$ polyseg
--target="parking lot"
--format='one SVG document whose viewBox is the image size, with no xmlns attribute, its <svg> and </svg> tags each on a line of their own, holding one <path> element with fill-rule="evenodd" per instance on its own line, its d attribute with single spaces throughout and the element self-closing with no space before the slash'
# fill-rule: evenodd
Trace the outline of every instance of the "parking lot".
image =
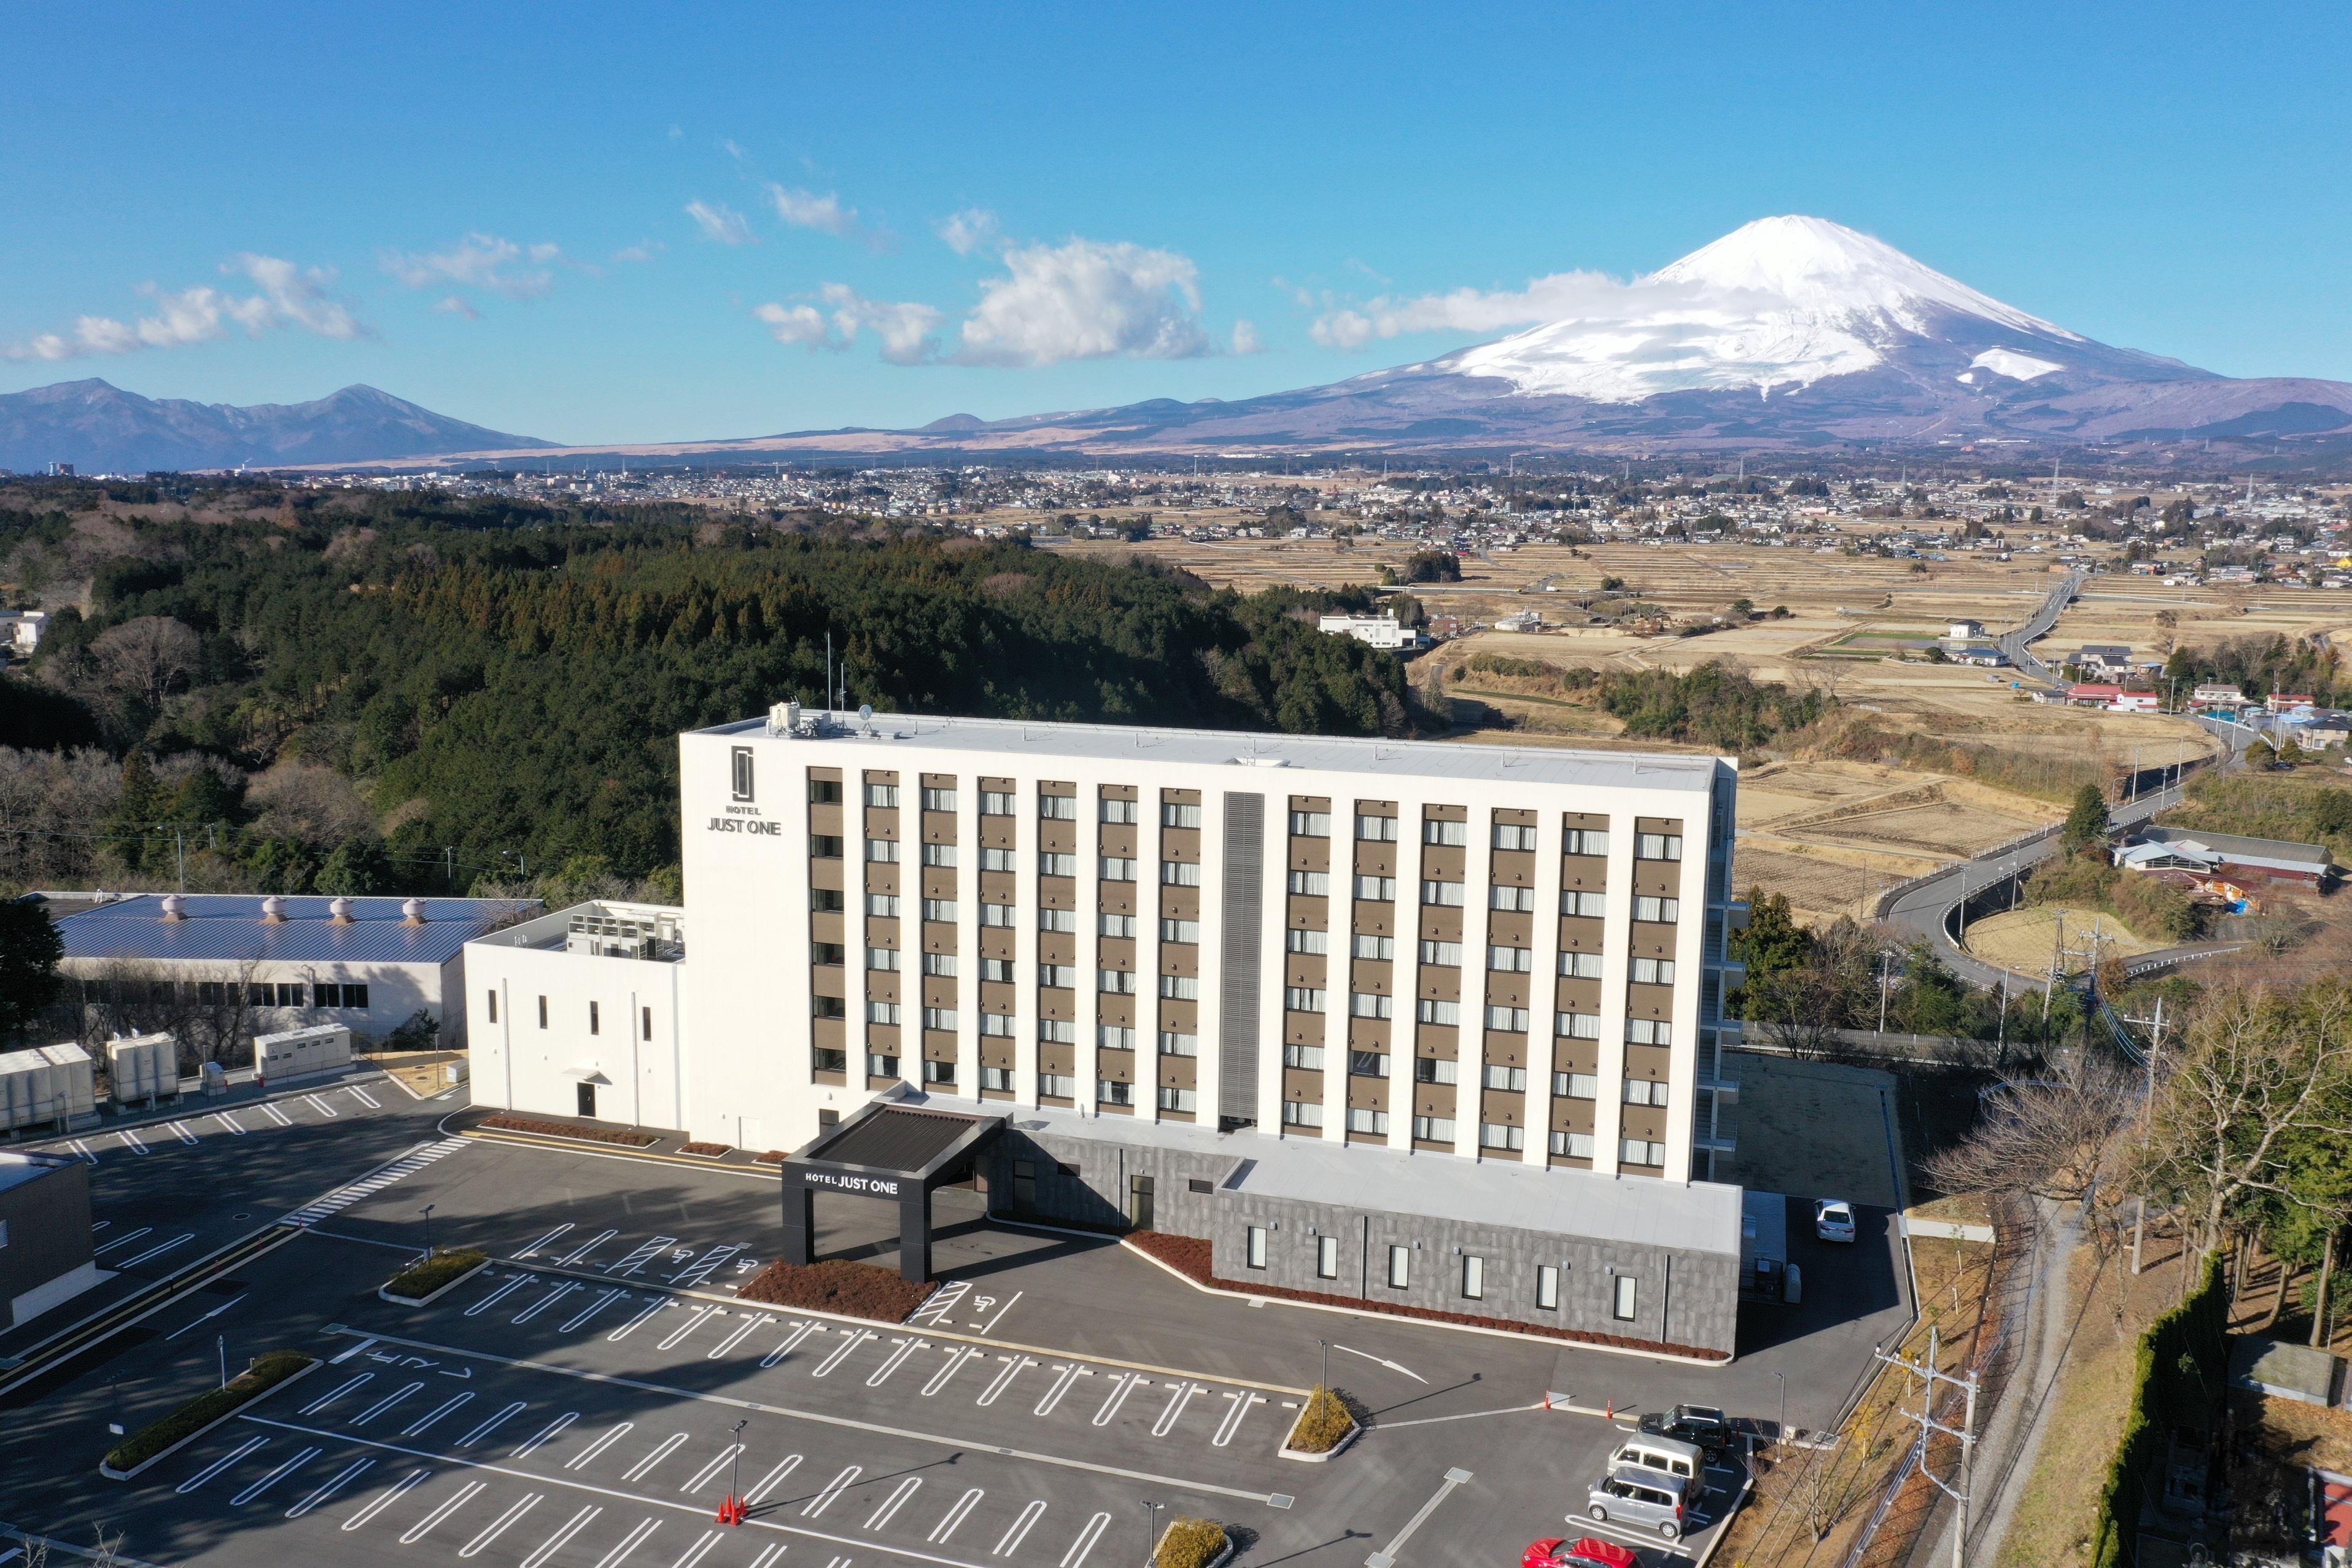
<svg viewBox="0 0 2352 1568">
<path fill-rule="evenodd" d="M 1581 1521 L 1584 1489 L 1629 1421 L 1544 1407 L 1549 1395 L 1623 1414 L 1689 1398 L 1770 1419 L 1780 1369 L 1797 1405 L 1841 1394 L 1852 1369 L 1806 1366 L 1807 1334 L 1724 1369 L 1679 1366 L 1577 1347 L 1209 1296 L 1103 1239 L 1013 1230 L 943 1211 L 937 1266 L 946 1283 L 908 1325 L 859 1324 L 732 1300 L 731 1289 L 764 1263 L 777 1216 L 775 1180 L 446 1135 L 433 1117 L 351 1103 L 329 1147 L 372 1118 L 400 1121 L 385 1142 L 285 1203 L 305 1234 L 150 1319 L 137 1340 L 10 1411 L 0 1521 L 79 1545 L 121 1530 L 121 1552 L 149 1562 L 280 1562 L 291 1553 L 398 1557 L 434 1550 L 531 1568 L 769 1568 L 897 1562 L 1082 1564 L 1139 1561 L 1150 1521 L 1197 1513 L 1232 1525 L 1254 1563 L 1358 1564 L 1392 1544 L 1399 1563 L 1514 1563 L 1529 1539 L 1590 1530 L 1628 1540 L 1652 1565 L 1692 1560 L 1706 1537 L 1678 1542 Z M 110 1418 L 136 1426 L 215 1381 L 219 1365 L 286 1346 L 325 1363 L 126 1484 L 96 1476 Z M 287 1126 L 146 1142 L 148 1155 L 93 1143 L 100 1224 L 153 1223 L 154 1181 L 175 1160 L 194 1170 L 234 1140 L 267 1168 L 268 1141 L 312 1135 L 292 1110 Z M 1328 1352 L 1333 1381 L 1373 1413 L 1373 1428 L 1328 1465 L 1284 1462 L 1275 1452 Z M 435 1243 L 479 1245 L 497 1261 L 427 1307 L 394 1307 L 373 1291 L 420 1241 L 428 1204 Z M 821 1226 L 851 1247 L 866 1214 L 820 1215 Z M 752 1504 L 740 1530 L 712 1519 L 730 1488 Z M 1727 1508 L 1739 1477 L 1711 1475 L 1708 1521 Z M 248 1202 L 207 1165 L 222 1201 Z"/>
</svg>

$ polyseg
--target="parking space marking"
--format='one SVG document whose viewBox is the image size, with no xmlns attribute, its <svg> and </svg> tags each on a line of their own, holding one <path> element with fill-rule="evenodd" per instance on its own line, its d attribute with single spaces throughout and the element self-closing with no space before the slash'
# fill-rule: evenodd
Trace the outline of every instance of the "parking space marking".
<svg viewBox="0 0 2352 1568">
<path fill-rule="evenodd" d="M 228 1131 L 236 1135 L 247 1135 L 248 1131 L 226 1110 L 212 1113 L 212 1119 L 220 1123 Z"/>
<path fill-rule="evenodd" d="M 504 1531 L 529 1512 L 544 1495 L 533 1492 L 527 1494 L 459 1551 L 460 1559 L 470 1559 L 490 1545 Z"/>
<path fill-rule="evenodd" d="M 511 1321 L 518 1324 L 528 1321 L 556 1302 L 586 1287 L 572 1281 L 561 1281 L 537 1301 L 517 1315 Z"/>
<path fill-rule="evenodd" d="M 570 1521 L 560 1528 L 521 1562 L 520 1568 L 540 1568 L 588 1523 L 602 1512 L 601 1506 L 588 1505 L 579 1510 Z"/>
<path fill-rule="evenodd" d="M 952 1279 L 943 1284 L 908 1321 L 908 1326 L 923 1328 L 940 1328 L 944 1324 L 946 1314 L 971 1290 L 971 1283 L 965 1280 Z"/>
<path fill-rule="evenodd" d="M 761 1501 L 800 1465 L 803 1456 L 794 1454 L 789 1456 L 778 1464 L 750 1490 L 742 1500 L 747 1507 L 755 1505 Z"/>
<path fill-rule="evenodd" d="M 656 1299 L 627 1321 L 606 1336 L 609 1342 L 617 1342 L 625 1338 L 644 1322 L 671 1303 L 666 1299 Z"/>
<path fill-rule="evenodd" d="M 402 1431 L 403 1436 L 414 1436 L 421 1434 L 473 1398 L 472 1393 L 465 1392 L 457 1394 Z"/>
<path fill-rule="evenodd" d="M 99 1158 L 89 1147 L 83 1140 L 77 1138 L 68 1139 L 68 1144 L 77 1153 L 89 1163 L 94 1164 L 99 1163 Z"/>
<path fill-rule="evenodd" d="M 394 1501 L 431 1476 L 432 1470 L 420 1468 L 411 1472 L 344 1521 L 341 1528 L 346 1531 L 355 1531 L 366 1525 Z"/>
<path fill-rule="evenodd" d="M 1107 1512 L 1097 1512 L 1088 1521 L 1062 1559 L 1058 1568 L 1081 1568 L 1087 1555 L 1110 1523 L 1110 1515 Z"/>
<path fill-rule="evenodd" d="M 262 1112 L 282 1127 L 290 1127 L 294 1124 L 289 1117 L 274 1103 L 264 1101 L 257 1107 Z"/>
<path fill-rule="evenodd" d="M 238 1459 L 266 1445 L 269 1439 L 265 1436 L 257 1436 L 247 1440 L 240 1446 L 188 1479 L 174 1489 L 177 1493 L 184 1495 L 196 1489 Z"/>
<path fill-rule="evenodd" d="M 232 1497 L 232 1506 L 240 1506 L 257 1497 L 287 1474 L 323 1451 L 319 1447 L 311 1447 L 303 1449 L 260 1478 Z"/>
<path fill-rule="evenodd" d="M 898 1486 L 889 1495 L 866 1520 L 863 1527 L 871 1532 L 886 1528 L 903 1504 L 920 1487 L 920 1478 L 909 1476 L 902 1479 Z"/>
<path fill-rule="evenodd" d="M 566 1256 L 557 1260 L 559 1266 L 574 1266 L 598 1247 L 619 1233 L 614 1229 L 606 1229 Z"/>
<path fill-rule="evenodd" d="M 198 1137 L 181 1121 L 175 1120 L 165 1124 L 184 1144 L 194 1144 L 198 1142 Z"/>
<path fill-rule="evenodd" d="M 381 1103 L 362 1089 L 356 1086 L 349 1086 L 347 1091 L 362 1103 L 371 1109 L 382 1109 Z"/>
<path fill-rule="evenodd" d="M 487 1483 L 477 1480 L 467 1480 L 453 1495 L 429 1512 L 398 1538 L 401 1544 L 412 1544 L 422 1539 L 473 1498 L 487 1489 Z"/>
<path fill-rule="evenodd" d="M 666 1438 L 624 1475 L 623 1480 L 633 1482 L 639 1480 L 647 1475 L 688 1438 L 686 1433 L 676 1433 Z"/>
<path fill-rule="evenodd" d="M 786 1549 L 784 1543 L 770 1543 L 754 1560 L 751 1568 L 771 1568 Z M 0 1559 L 0 1563 L 5 1563 L 5 1559 Z M 598 1568 L 604 1568 L 601 1563 Z"/>
<path fill-rule="evenodd" d="M 729 1258 L 745 1250 L 739 1245 L 726 1245 L 710 1248 L 685 1268 L 669 1278 L 668 1284 L 683 1289 L 698 1288 L 706 1282 L 711 1274 Z"/>
<path fill-rule="evenodd" d="M 967 1489 L 939 1521 L 926 1539 L 930 1544 L 944 1544 L 984 1495 L 983 1489 L 975 1488 Z"/>
<path fill-rule="evenodd" d="M 121 1237 L 113 1239 L 100 1247 L 93 1248 L 93 1257 L 101 1256 L 111 1249 L 128 1245 L 152 1233 L 152 1226 L 142 1226 Z"/>
<path fill-rule="evenodd" d="M 731 1443 L 678 1489 L 681 1493 L 693 1493 L 706 1485 L 733 1458 L 744 1451 L 745 1446 L 740 1443 Z"/>
<path fill-rule="evenodd" d="M 539 1278 L 533 1275 L 519 1273 L 467 1309 L 464 1315 L 469 1317 L 479 1315 L 499 1301 Z"/>
<path fill-rule="evenodd" d="M 315 1094 L 306 1094 L 302 1098 L 323 1115 L 331 1119 L 338 1117 L 340 1113 L 332 1107 Z"/>
<path fill-rule="evenodd" d="M 1018 1548 L 1046 1506 L 1043 1500 L 1032 1500 L 1001 1538 L 992 1554 L 1000 1557 L 1009 1556 Z"/>
<path fill-rule="evenodd" d="M 1040 1364 L 1035 1359 L 1022 1355 L 999 1358 L 1007 1363 L 976 1401 L 976 1405 L 983 1407 L 992 1405 L 1024 1369 Z"/>
<path fill-rule="evenodd" d="M 717 1542 L 722 1538 L 719 1531 L 709 1531 L 677 1559 L 672 1568 L 694 1568 Z"/>
<path fill-rule="evenodd" d="M 626 1559 L 657 1527 L 659 1521 L 647 1517 L 641 1521 L 598 1562 L 594 1568 L 620 1568 Z"/>
<path fill-rule="evenodd" d="M 527 1407 L 524 1401 L 514 1401 L 480 1425 L 457 1439 L 457 1446 L 467 1447 L 487 1436 L 513 1416 Z"/>
<path fill-rule="evenodd" d="M 1139 1373 L 1126 1373 L 1117 1378 L 1101 1408 L 1092 1421 L 1092 1426 L 1107 1426 L 1123 1404 L 1128 1394 L 1139 1386 L 1149 1386 L 1150 1383 Z"/>
<path fill-rule="evenodd" d="M 847 1466 L 828 1485 L 813 1497 L 801 1511 L 803 1517 L 818 1517 L 863 1473 L 861 1466 Z"/>
<path fill-rule="evenodd" d="M 152 1152 L 131 1130 L 126 1128 L 120 1131 L 118 1136 L 121 1145 L 140 1155 L 145 1155 Z"/>
<path fill-rule="evenodd" d="M 566 1222 L 558 1226 L 529 1245 L 515 1255 L 518 1259 L 527 1259 L 537 1256 L 539 1250 L 575 1227 L 572 1222 Z"/>
<path fill-rule="evenodd" d="M 373 1466 L 376 1461 L 372 1458 L 363 1458 L 353 1463 L 286 1511 L 285 1518 L 291 1519 L 302 1517 L 320 1504 L 330 1500 L 352 1480 Z"/>
<path fill-rule="evenodd" d="M 609 1288 L 598 1299 L 559 1328 L 560 1332 L 573 1331 L 585 1324 L 614 1300 L 627 1294 L 617 1288 Z"/>
<path fill-rule="evenodd" d="M 796 1324 L 784 1340 L 759 1363 L 763 1368 L 772 1367 L 781 1361 L 803 1340 L 822 1327 L 819 1322 L 812 1321 Z"/>
<path fill-rule="evenodd" d="M 866 1386 L 877 1387 L 886 1381 L 909 1358 L 922 1349 L 929 1348 L 929 1342 L 919 1338 L 910 1337 L 904 1340 L 893 1340 L 898 1348 L 890 1353 L 879 1368 L 867 1378 Z"/>
<path fill-rule="evenodd" d="M 1229 1393 L 1223 1397 L 1234 1401 L 1212 1438 L 1213 1447 L 1223 1447 L 1230 1444 L 1251 1406 L 1266 1403 L 1264 1396 L 1246 1391 Z"/>
<path fill-rule="evenodd" d="M 1074 1362 L 1070 1365 L 1054 1368 L 1061 1375 L 1034 1408 L 1033 1414 L 1042 1416 L 1051 1413 L 1082 1369 Z"/>
<path fill-rule="evenodd" d="M 950 1347 L 945 1363 L 919 1391 L 923 1396 L 934 1395 L 971 1360 L 977 1358 L 986 1353 L 977 1346 Z"/>
<path fill-rule="evenodd" d="M 1024 1291 L 1016 1290 L 983 1324 L 975 1322 L 968 1325 L 982 1334 L 992 1332 L 996 1325 L 1020 1298 Z M 981 1305 L 985 1310 L 984 1298 Z"/>
<path fill-rule="evenodd" d="M 1151 1428 L 1151 1435 L 1156 1437 L 1165 1436 L 1180 1417 L 1185 1405 L 1196 1394 L 1207 1392 L 1205 1386 L 1187 1381 L 1171 1394 L 1170 1402 Z"/>
<path fill-rule="evenodd" d="M 421 1389 L 423 1385 L 421 1382 L 413 1382 L 371 1406 L 349 1424 L 354 1426 L 362 1426 Z"/>
<path fill-rule="evenodd" d="M 688 1321 L 658 1343 L 657 1349 L 668 1350 L 681 1342 L 697 1329 L 717 1315 L 716 1310 L 705 1305 L 690 1309 Z"/>
<path fill-rule="evenodd" d="M 635 1249 L 621 1259 L 606 1267 L 606 1272 L 626 1278 L 634 1275 L 668 1246 L 674 1244 L 677 1238 L 671 1237 L 656 1237 Z"/>
<path fill-rule="evenodd" d="M 634 1429 L 635 1423 L 625 1421 L 616 1424 L 591 1443 L 563 1467 L 569 1470 L 582 1469 L 622 1436 Z"/>
<path fill-rule="evenodd" d="M 170 1251 L 194 1239 L 194 1233 L 184 1233 L 171 1240 L 151 1247 L 132 1257 L 110 1266 L 118 1270 L 130 1268 Z"/>
<path fill-rule="evenodd" d="M 822 1363 L 812 1371 L 812 1376 L 821 1378 L 828 1375 L 851 1353 L 864 1343 L 879 1337 L 870 1331 L 859 1330 L 843 1330 L 844 1341 Z"/>
<path fill-rule="evenodd" d="M 761 1314 L 748 1320 L 730 1334 L 715 1348 L 707 1353 L 706 1359 L 718 1359 L 730 1352 L 745 1338 L 761 1326 L 772 1326 L 777 1321 L 772 1315 Z"/>
<path fill-rule="evenodd" d="M 576 1421 L 579 1412 L 567 1412 L 556 1418 L 536 1435 L 512 1451 L 510 1458 L 524 1458 L 559 1435 Z"/>
</svg>

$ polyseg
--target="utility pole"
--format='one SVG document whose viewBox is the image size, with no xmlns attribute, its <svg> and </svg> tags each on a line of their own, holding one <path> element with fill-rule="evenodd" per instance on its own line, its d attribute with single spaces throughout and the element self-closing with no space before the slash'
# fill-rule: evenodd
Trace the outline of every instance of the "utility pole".
<svg viewBox="0 0 2352 1568">
<path fill-rule="evenodd" d="M 2151 1018 L 2125 1018 L 2126 1023 L 2147 1026 L 2151 1030 L 2151 1044 L 2147 1059 L 2146 1088 L 2143 1109 L 2143 1129 L 2151 1121 L 2158 1064 L 2166 1021 L 2164 1014 L 2164 998 L 2159 994 Z M 2135 1278 L 2142 1272 L 2142 1257 L 2147 1200 L 2143 1194 L 2136 1199 L 2130 1271 Z"/>
<path fill-rule="evenodd" d="M 1881 949 L 1880 1001 L 1877 1032 L 1882 1038 L 1885 1032 L 1889 985 L 1891 961 L 1894 956 L 1891 949 Z"/>
<path fill-rule="evenodd" d="M 1884 1352 L 1874 1352 L 1876 1359 L 1895 1364 L 1922 1378 L 1925 1385 L 1922 1407 L 1917 1413 L 1900 1409 L 1898 1413 L 1919 1424 L 1919 1472 L 1956 1501 L 1957 1510 L 1953 1534 L 1953 1568 L 1965 1568 L 1974 1447 L 1977 1440 L 1974 1430 L 1979 1374 L 1972 1370 L 1963 1377 L 1942 1373 L 1937 1364 L 1938 1331 L 1931 1325 L 1927 1355 L 1923 1364 Z M 1937 1477 L 1927 1464 L 1927 1448 L 1931 1430 L 1958 1439 L 1961 1447 L 1958 1488 Z M 1962 1391 L 1964 1400 L 1963 1421 L 1957 1430 L 1934 1419 L 1936 1384 L 1942 1381 Z"/>
</svg>

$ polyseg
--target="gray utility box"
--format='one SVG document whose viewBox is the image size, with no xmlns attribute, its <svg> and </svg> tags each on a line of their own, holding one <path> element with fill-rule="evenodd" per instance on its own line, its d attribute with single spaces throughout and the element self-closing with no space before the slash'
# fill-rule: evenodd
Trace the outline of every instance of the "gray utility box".
<svg viewBox="0 0 2352 1568">
<path fill-rule="evenodd" d="M 79 1124 L 96 1114 L 92 1058 L 79 1044 L 68 1043 L 0 1054 L 0 1126 L 11 1131 Z"/>
<path fill-rule="evenodd" d="M 347 1068 L 352 1059 L 350 1028 L 341 1026 L 323 1025 L 255 1037 L 255 1065 L 257 1079 L 267 1083 Z"/>
<path fill-rule="evenodd" d="M 179 1046 L 174 1035 L 166 1031 L 133 1037 L 120 1037 L 109 1041 L 106 1046 L 113 1103 L 120 1110 L 179 1095 Z"/>
</svg>

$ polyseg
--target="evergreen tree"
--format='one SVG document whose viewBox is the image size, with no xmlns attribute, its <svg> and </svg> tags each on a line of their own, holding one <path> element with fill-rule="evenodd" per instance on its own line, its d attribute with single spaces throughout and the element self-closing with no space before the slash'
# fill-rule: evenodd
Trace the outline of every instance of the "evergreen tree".
<svg viewBox="0 0 2352 1568">
<path fill-rule="evenodd" d="M 2096 784 L 2085 784 L 2079 790 L 2062 830 L 2062 847 L 2066 854 L 2077 853 L 2088 847 L 2105 845 L 2111 825 L 2104 792 Z"/>
<path fill-rule="evenodd" d="M 62 936 L 39 906 L 21 900 L 0 903 L 0 1042 L 15 1041 L 30 1029 L 56 997 L 62 984 L 56 969 L 65 952 Z"/>
<path fill-rule="evenodd" d="M 352 838 L 336 847 L 312 880 L 314 891 L 325 895 L 358 896 L 381 893 L 391 889 L 394 871 L 381 846 L 373 841 Z"/>
<path fill-rule="evenodd" d="M 1805 966 L 1812 961 L 1815 944 L 1811 934 L 1795 921 L 1790 902 L 1785 893 L 1763 897 L 1759 888 L 1751 888 L 1748 896 L 1750 912 L 1748 929 L 1732 934 L 1729 945 L 1731 955 L 1747 964 L 1751 978 Z"/>
</svg>

